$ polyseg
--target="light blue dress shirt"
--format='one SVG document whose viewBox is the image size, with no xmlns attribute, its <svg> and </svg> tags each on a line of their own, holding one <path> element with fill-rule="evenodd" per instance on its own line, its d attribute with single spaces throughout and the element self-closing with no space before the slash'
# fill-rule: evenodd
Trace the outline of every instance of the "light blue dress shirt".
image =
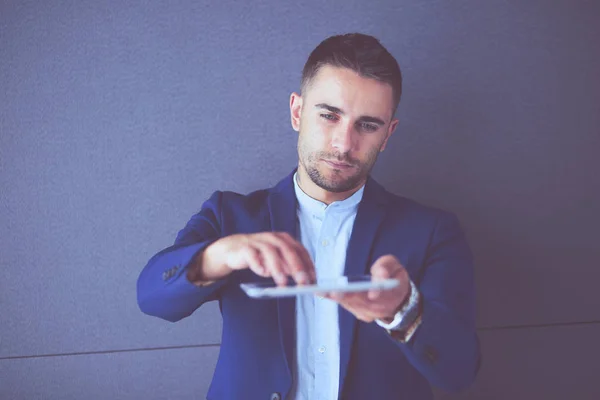
<svg viewBox="0 0 600 400">
<path fill-rule="evenodd" d="M 330 400 L 338 398 L 340 362 L 338 306 L 335 302 L 310 295 L 303 295 L 296 298 L 296 355 L 294 387 L 291 392 L 290 400 Z M 343 277 L 347 248 L 358 207 L 364 193 L 364 186 L 347 199 L 331 203 L 329 206 L 308 196 L 299 186 L 296 173 L 294 177 L 295 192 L 298 202 L 297 214 L 298 220 L 298 238 L 307 250 L 315 265 L 318 280 Z"/>
</svg>

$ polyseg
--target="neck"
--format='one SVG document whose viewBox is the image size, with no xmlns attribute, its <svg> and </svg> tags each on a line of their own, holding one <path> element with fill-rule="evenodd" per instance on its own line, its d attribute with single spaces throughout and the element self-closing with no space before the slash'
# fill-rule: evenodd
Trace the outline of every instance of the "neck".
<svg viewBox="0 0 600 400">
<path fill-rule="evenodd" d="M 350 197 L 364 185 L 365 181 L 361 181 L 358 186 L 348 191 L 342 192 L 331 192 L 324 189 L 317 185 L 312 181 L 303 167 L 299 164 L 297 171 L 298 184 L 302 191 L 312 198 L 322 202 L 328 205 L 336 201 L 341 201 Z"/>
</svg>

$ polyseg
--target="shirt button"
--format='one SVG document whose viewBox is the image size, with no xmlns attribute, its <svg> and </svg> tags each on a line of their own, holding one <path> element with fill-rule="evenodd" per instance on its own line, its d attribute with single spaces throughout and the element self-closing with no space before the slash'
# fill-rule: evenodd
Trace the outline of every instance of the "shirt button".
<svg viewBox="0 0 600 400">
<path fill-rule="evenodd" d="M 328 246 L 329 243 L 328 240 L 324 239 L 322 242 L 322 246 L 324 246 L 324 247 Z"/>
<path fill-rule="evenodd" d="M 325 353 L 326 349 L 326 347 L 325 346 L 321 346 L 318 350 L 321 354 Z"/>
</svg>

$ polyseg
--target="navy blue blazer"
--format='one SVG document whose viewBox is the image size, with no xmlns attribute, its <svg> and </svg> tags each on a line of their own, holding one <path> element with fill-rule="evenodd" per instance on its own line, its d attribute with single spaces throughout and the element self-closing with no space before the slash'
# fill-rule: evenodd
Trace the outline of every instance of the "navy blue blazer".
<svg viewBox="0 0 600 400">
<path fill-rule="evenodd" d="M 474 380 L 479 366 L 479 344 L 475 327 L 475 293 L 471 252 L 457 219 L 453 214 L 425 206 L 388 192 L 369 176 L 357 214 L 347 251 L 345 275 L 367 274 L 374 261 L 382 255 L 391 254 L 398 258 L 420 290 L 423 300 L 423 322 L 409 343 L 399 343 L 375 323 L 363 323 L 340 306 L 340 398 L 350 400 L 379 399 L 433 399 L 430 384 L 448 391 L 462 390 Z M 231 192 L 215 192 L 179 233 L 173 245 L 153 256 L 140 274 L 137 285 L 138 305 L 144 313 L 174 322 L 190 315 L 205 302 L 218 299 L 223 319 L 222 339 L 219 357 L 207 398 L 232 400 L 285 398 L 292 387 L 295 337 L 295 300 L 291 298 L 274 300 L 250 300 L 239 287 L 239 282 L 265 280 L 248 270 L 238 271 L 211 285 L 198 288 L 186 279 L 186 269 L 195 255 L 219 238 L 236 233 L 254 233 L 264 231 L 284 231 L 296 236 L 297 214 L 292 172 L 275 187 L 243 195 Z M 195 371 L 185 371 L 184 375 L 191 376 Z"/>
</svg>

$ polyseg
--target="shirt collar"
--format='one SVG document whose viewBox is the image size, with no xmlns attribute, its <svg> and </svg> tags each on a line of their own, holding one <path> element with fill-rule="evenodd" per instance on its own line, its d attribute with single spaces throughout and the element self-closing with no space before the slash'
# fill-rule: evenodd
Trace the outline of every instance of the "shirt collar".
<svg viewBox="0 0 600 400">
<path fill-rule="evenodd" d="M 327 209 L 331 210 L 346 211 L 356 211 L 357 208 L 362 199 L 365 186 L 363 185 L 362 187 L 349 197 L 343 200 L 332 202 L 329 206 L 326 204 L 307 195 L 299 186 L 297 180 L 297 171 L 293 177 L 294 187 L 299 207 L 304 210 L 315 213 L 321 213 Z"/>
</svg>

